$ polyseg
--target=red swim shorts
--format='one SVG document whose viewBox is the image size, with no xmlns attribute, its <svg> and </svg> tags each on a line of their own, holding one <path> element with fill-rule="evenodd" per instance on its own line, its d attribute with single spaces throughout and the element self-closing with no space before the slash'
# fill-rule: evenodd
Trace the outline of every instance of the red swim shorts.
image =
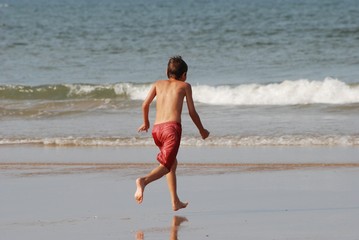
<svg viewBox="0 0 359 240">
<path fill-rule="evenodd" d="M 159 148 L 160 152 L 157 156 L 157 160 L 170 171 L 171 168 L 176 159 L 180 144 L 182 129 L 181 124 L 172 120 L 171 122 L 167 122 L 158 124 L 155 124 L 152 131 L 152 135 L 155 143 Z"/>
</svg>

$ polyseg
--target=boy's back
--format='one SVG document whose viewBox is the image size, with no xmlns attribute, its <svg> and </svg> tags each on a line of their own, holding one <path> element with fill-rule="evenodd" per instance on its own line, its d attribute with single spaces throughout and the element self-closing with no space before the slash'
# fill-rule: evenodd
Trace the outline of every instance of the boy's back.
<svg viewBox="0 0 359 240">
<path fill-rule="evenodd" d="M 184 82 L 177 80 L 170 79 L 168 80 L 162 80 L 155 82 L 154 86 L 156 93 L 156 117 L 155 124 L 163 123 L 164 122 L 175 121 L 181 123 L 181 116 L 183 105 L 184 98 L 186 95 L 186 88 L 188 88 L 188 84 Z"/>
</svg>

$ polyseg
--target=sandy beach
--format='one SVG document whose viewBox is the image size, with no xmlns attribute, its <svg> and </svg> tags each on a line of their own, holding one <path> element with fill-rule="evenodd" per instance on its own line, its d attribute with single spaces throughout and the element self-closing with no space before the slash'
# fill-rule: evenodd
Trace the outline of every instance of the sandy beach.
<svg viewBox="0 0 359 240">
<path fill-rule="evenodd" d="M 154 155 L 155 150 L 150 148 L 49 148 L 26 146 L 24 147 L 2 147 L 0 166 L 0 225 L 1 239 L 178 239 L 239 239 L 358 239 L 359 233 L 357 226 L 359 219 L 359 163 L 354 157 L 359 150 L 355 148 L 344 149 L 268 148 L 243 149 L 239 148 L 182 148 L 181 156 L 182 160 L 178 170 L 178 186 L 181 199 L 190 201 L 188 208 L 177 212 L 171 211 L 170 200 L 165 178 L 149 186 L 146 190 L 143 204 L 139 205 L 133 199 L 136 177 L 150 170 L 154 165 L 154 160 L 144 160 L 146 156 Z M 348 153 L 340 160 L 334 153 L 340 155 L 342 150 Z M 224 159 L 222 163 L 217 158 L 222 155 Z"/>
</svg>

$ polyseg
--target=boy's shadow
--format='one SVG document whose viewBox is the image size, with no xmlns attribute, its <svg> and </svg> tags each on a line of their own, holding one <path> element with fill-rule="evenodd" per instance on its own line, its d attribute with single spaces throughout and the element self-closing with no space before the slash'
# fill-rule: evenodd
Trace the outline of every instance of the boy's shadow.
<svg viewBox="0 0 359 240">
<path fill-rule="evenodd" d="M 188 221 L 188 219 L 184 217 L 178 216 L 174 216 L 172 220 L 170 231 L 170 240 L 178 240 L 178 231 L 181 224 L 182 223 Z M 144 240 L 144 232 L 140 230 L 136 232 L 136 240 Z"/>
</svg>

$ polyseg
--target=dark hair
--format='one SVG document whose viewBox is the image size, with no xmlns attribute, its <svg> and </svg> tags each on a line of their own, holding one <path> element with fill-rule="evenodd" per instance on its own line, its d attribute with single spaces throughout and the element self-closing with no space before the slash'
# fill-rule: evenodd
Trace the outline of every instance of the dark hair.
<svg viewBox="0 0 359 240">
<path fill-rule="evenodd" d="M 184 73 L 188 71 L 188 66 L 181 56 L 174 56 L 170 58 L 168 62 L 167 73 L 168 78 L 174 77 L 176 80 L 180 79 L 183 74 Z"/>
</svg>

